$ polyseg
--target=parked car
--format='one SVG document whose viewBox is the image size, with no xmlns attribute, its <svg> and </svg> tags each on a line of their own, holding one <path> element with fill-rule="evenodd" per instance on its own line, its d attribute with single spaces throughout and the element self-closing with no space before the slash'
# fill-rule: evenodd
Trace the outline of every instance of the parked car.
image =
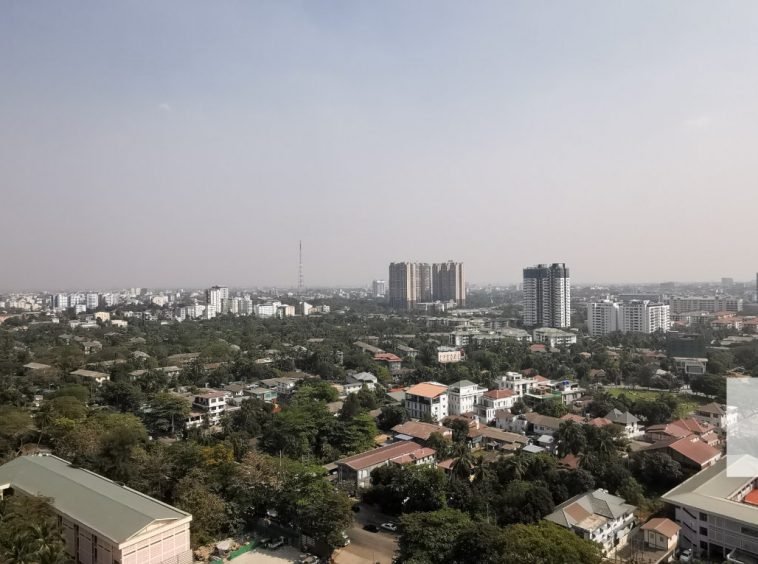
<svg viewBox="0 0 758 564">
<path fill-rule="evenodd" d="M 688 563 L 693 561 L 693 555 L 692 550 L 693 549 L 689 548 L 682 551 L 679 556 L 679 561 L 682 562 Z"/>
<path fill-rule="evenodd" d="M 280 536 L 268 544 L 267 547 L 272 550 L 275 550 L 285 545 L 285 538 L 282 536 Z"/>
<path fill-rule="evenodd" d="M 398 530 L 398 525 L 392 522 L 388 522 L 381 525 L 381 528 L 387 531 L 393 532 L 397 532 Z"/>
<path fill-rule="evenodd" d="M 267 537 L 263 537 L 258 540 L 259 547 L 260 546 L 265 547 L 269 546 L 268 545 L 272 540 L 272 539 Z"/>
<path fill-rule="evenodd" d="M 341 539 L 341 542 L 339 546 L 345 547 L 345 546 L 349 545 L 351 541 L 350 540 L 348 536 L 346 531 L 342 531 L 340 535 Z"/>
<path fill-rule="evenodd" d="M 375 532 L 373 533 L 379 532 L 379 528 L 377 525 L 373 524 L 367 524 L 363 526 L 363 529 L 370 532 Z"/>
</svg>

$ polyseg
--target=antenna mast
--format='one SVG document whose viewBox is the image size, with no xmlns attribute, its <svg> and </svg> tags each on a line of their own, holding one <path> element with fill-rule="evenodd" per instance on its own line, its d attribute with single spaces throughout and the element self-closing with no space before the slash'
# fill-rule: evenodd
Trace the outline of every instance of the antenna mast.
<svg viewBox="0 0 758 564">
<path fill-rule="evenodd" d="M 302 239 L 299 242 L 299 258 L 298 281 L 298 295 L 301 296 L 303 295 L 304 278 L 303 275 L 302 251 Z"/>
</svg>

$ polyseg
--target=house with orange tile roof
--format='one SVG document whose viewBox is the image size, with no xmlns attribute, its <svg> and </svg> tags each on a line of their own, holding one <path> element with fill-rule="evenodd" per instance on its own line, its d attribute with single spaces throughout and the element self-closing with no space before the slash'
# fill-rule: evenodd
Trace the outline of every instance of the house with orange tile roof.
<svg viewBox="0 0 758 564">
<path fill-rule="evenodd" d="M 518 398 L 517 394 L 511 389 L 500 389 L 496 390 L 489 390 L 482 395 L 477 406 L 477 415 L 480 422 L 487 424 L 495 420 L 497 411 L 506 409 L 510 409 Z"/>
<path fill-rule="evenodd" d="M 430 418 L 431 420 L 439 422 L 448 416 L 449 412 L 448 405 L 448 387 L 442 384 L 435 382 L 425 382 L 409 387 L 405 393 L 405 406 L 411 418 L 416 419 Z"/>
<path fill-rule="evenodd" d="M 344 458 L 336 461 L 338 481 L 353 486 L 354 490 L 370 486 L 370 474 L 373 469 L 393 463 L 405 465 L 413 465 L 434 464 L 436 451 L 412 441 L 400 441 L 389 445 Z"/>
<path fill-rule="evenodd" d="M 681 438 L 676 438 L 660 441 L 642 450 L 642 452 L 661 450 L 665 452 L 683 466 L 699 470 L 706 468 L 714 464 L 721 458 L 722 454 L 721 450 L 708 444 L 695 435 L 691 435 Z"/>
</svg>

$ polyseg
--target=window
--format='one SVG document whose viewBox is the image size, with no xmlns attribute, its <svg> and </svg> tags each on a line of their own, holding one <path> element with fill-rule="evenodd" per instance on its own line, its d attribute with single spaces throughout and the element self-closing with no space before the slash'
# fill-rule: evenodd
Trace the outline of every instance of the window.
<svg viewBox="0 0 758 564">
<path fill-rule="evenodd" d="M 708 516 L 706 513 L 700 512 L 699 515 L 699 519 L 702 521 L 708 521 Z"/>
<path fill-rule="evenodd" d="M 708 536 L 708 529 L 705 527 L 700 526 L 699 531 L 700 535 L 704 536 Z"/>
</svg>

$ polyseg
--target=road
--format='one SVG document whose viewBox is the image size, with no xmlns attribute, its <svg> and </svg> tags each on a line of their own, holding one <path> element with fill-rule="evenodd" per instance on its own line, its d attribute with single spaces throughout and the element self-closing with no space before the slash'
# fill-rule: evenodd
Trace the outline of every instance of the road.
<svg viewBox="0 0 758 564">
<path fill-rule="evenodd" d="M 348 546 L 338 551 L 334 558 L 336 564 L 391 564 L 397 549 L 397 535 L 382 530 L 376 533 L 363 530 L 363 525 L 370 523 L 377 525 L 392 520 L 389 516 L 380 513 L 369 506 L 361 503 L 361 511 L 354 514 L 355 520 L 354 524 L 347 532 L 351 542 Z"/>
</svg>

